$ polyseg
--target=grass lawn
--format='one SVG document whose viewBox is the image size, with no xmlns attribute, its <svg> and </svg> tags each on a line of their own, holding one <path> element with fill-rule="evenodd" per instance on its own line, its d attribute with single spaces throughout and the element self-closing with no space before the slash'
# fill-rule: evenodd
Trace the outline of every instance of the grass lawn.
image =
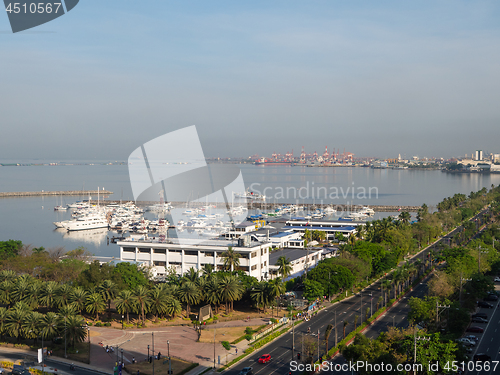
<svg viewBox="0 0 500 375">
<path fill-rule="evenodd" d="M 134 364 L 130 364 L 126 365 L 125 369 L 128 373 L 132 375 L 136 375 L 139 369 L 141 375 L 153 375 L 153 369 L 152 364 L 146 361 L 142 361 Z M 173 373 L 174 375 L 179 374 L 184 370 L 193 365 L 191 362 L 184 361 L 180 359 L 171 357 L 171 361 Z M 169 365 L 167 357 L 163 357 L 159 360 L 156 360 L 154 364 L 155 366 L 155 375 L 168 375 L 168 371 Z"/>
<path fill-rule="evenodd" d="M 216 342 L 227 341 L 231 343 L 238 338 L 245 335 L 245 327 L 239 326 L 241 327 L 230 327 L 218 328 L 213 326 L 209 326 L 216 328 L 216 336 L 215 338 Z M 202 330 L 199 342 L 203 342 L 207 343 L 209 342 L 213 342 L 214 338 L 214 330 L 206 328 L 206 329 Z M 260 326 L 249 326 L 254 330 Z"/>
</svg>

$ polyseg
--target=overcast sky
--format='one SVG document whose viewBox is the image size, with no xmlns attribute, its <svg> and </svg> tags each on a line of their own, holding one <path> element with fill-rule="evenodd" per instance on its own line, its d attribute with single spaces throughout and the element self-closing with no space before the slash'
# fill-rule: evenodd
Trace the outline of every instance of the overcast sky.
<svg viewBox="0 0 500 375">
<path fill-rule="evenodd" d="M 197 126 L 206 156 L 231 156 L 270 155 L 273 151 L 299 154 L 302 146 L 309 152 L 323 152 L 324 147 L 345 149 L 359 156 L 449 156 L 469 154 L 476 149 L 500 153 L 500 48 L 500 3 L 496 1 L 222 1 L 82 0 L 71 12 L 51 22 L 28 31 L 12 34 L 6 13 L 0 13 L 0 159 L 101 159 L 124 160 L 141 144 L 170 131 L 192 125 Z"/>
</svg>

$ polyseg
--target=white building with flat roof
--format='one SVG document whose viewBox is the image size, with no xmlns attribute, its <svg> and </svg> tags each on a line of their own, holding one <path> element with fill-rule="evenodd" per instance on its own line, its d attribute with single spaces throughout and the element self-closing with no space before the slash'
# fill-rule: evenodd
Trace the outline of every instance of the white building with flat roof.
<svg viewBox="0 0 500 375">
<path fill-rule="evenodd" d="M 240 255 L 238 269 L 243 271 L 259 280 L 265 279 L 269 272 L 269 253 L 272 243 L 264 240 L 260 241 L 252 240 L 248 235 L 236 241 L 221 240 L 191 241 L 184 239 L 180 241 L 174 238 L 170 238 L 161 242 L 157 239 L 133 240 L 127 240 L 116 242 L 120 248 L 120 260 L 146 263 L 152 268 L 153 274 L 160 278 L 165 277 L 168 268 L 173 267 L 178 275 L 182 275 L 192 268 L 200 271 L 205 264 L 210 264 L 214 266 L 214 270 L 220 270 L 223 266 L 223 259 L 221 255 L 230 247 Z"/>
</svg>

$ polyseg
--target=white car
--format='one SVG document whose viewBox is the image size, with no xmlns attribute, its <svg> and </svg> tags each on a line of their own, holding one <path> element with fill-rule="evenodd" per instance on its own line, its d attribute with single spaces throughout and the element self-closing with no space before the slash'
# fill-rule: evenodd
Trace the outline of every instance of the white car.
<svg viewBox="0 0 500 375">
<path fill-rule="evenodd" d="M 500 276 L 499 278 L 498 276 L 494 278 L 494 282 L 500 282 Z"/>
<path fill-rule="evenodd" d="M 474 346 L 477 344 L 471 340 L 470 340 L 467 338 L 461 338 L 457 340 L 459 342 L 465 345 L 466 346 L 470 346 L 468 347 Z"/>
</svg>

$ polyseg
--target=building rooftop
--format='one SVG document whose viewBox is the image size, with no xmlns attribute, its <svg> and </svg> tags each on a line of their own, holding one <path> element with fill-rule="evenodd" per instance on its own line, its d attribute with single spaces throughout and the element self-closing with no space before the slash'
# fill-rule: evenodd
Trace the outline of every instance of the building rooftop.
<svg viewBox="0 0 500 375">
<path fill-rule="evenodd" d="M 312 255 L 318 252 L 322 252 L 324 248 L 313 248 L 308 251 L 304 249 L 292 249 L 287 248 L 275 251 L 274 251 L 269 254 L 269 265 L 276 265 L 277 260 L 280 256 L 284 256 L 292 261 L 299 259 L 306 256 L 307 254 Z"/>
<path fill-rule="evenodd" d="M 308 227 L 302 226 L 289 226 L 286 228 L 295 229 L 300 229 L 319 230 L 341 231 L 342 230 L 347 231 L 351 231 L 356 229 L 356 227 L 352 226 L 334 227 L 330 227 L 310 226 L 306 226 Z"/>
</svg>

